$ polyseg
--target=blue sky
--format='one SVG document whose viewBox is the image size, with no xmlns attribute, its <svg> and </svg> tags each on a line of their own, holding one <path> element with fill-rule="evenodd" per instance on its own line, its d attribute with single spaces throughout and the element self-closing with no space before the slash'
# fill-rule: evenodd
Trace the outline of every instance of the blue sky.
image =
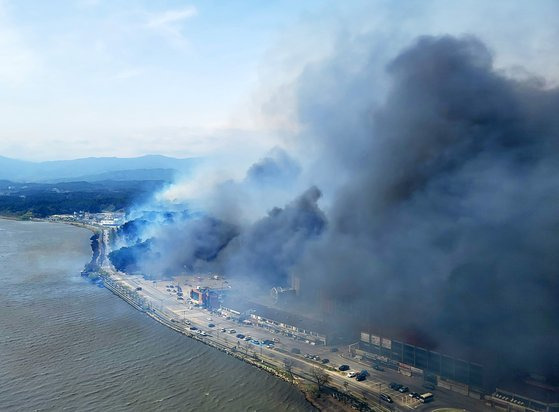
<svg viewBox="0 0 559 412">
<path fill-rule="evenodd" d="M 558 63 L 554 47 L 557 37 L 557 3 L 551 2 L 480 1 L 453 2 L 429 1 L 225 1 L 13 0 L 0 0 L 0 112 L 0 155 L 31 159 L 47 159 L 110 155 L 125 156 L 158 153 L 180 156 L 206 154 L 216 150 L 247 145 L 257 152 L 273 146 L 284 125 L 262 116 L 261 106 L 277 91 L 290 84 L 307 63 L 318 60 L 336 47 L 337 38 L 371 32 L 391 41 L 395 50 L 420 33 L 473 33 L 482 37 L 496 50 L 504 68 L 527 61 L 532 71 L 553 78 Z"/>
</svg>

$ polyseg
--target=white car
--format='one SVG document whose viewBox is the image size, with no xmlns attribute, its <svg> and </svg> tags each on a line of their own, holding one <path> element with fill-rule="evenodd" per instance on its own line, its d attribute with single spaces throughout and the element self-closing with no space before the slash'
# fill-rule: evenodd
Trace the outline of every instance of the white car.
<svg viewBox="0 0 559 412">
<path fill-rule="evenodd" d="M 347 373 L 347 377 L 350 378 L 352 378 L 356 377 L 357 373 L 356 371 L 351 371 Z"/>
</svg>

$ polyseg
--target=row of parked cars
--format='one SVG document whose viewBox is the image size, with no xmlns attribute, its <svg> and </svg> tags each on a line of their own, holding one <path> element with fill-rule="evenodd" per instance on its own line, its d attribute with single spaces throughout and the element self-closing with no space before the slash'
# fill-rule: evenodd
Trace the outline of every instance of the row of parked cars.
<svg viewBox="0 0 559 412">
<path fill-rule="evenodd" d="M 410 392 L 407 386 L 402 385 L 398 383 L 393 382 L 388 386 L 392 389 L 401 393 L 405 393 L 409 391 L 408 396 L 413 399 L 419 400 L 422 403 L 424 403 L 433 401 L 434 397 L 432 393 L 428 393 L 420 394 L 416 392 Z M 432 383 L 423 383 L 425 388 L 433 390 L 435 387 Z"/>
<path fill-rule="evenodd" d="M 327 364 L 331 361 L 327 358 L 323 358 L 321 359 L 318 355 L 314 355 L 308 353 L 303 356 L 307 359 L 308 359 L 323 363 L 323 364 Z"/>
<path fill-rule="evenodd" d="M 389 386 L 390 388 L 401 393 L 405 393 L 409 391 L 409 388 L 406 386 L 402 385 L 398 383 L 393 382 L 389 384 Z"/>
</svg>

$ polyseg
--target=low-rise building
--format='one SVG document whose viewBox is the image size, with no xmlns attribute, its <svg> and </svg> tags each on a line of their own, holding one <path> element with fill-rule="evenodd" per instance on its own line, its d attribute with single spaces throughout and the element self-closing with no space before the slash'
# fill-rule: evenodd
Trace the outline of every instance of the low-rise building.
<svg viewBox="0 0 559 412">
<path fill-rule="evenodd" d="M 203 287 L 197 287 L 191 289 L 190 294 L 190 298 L 194 303 L 202 306 L 209 309 L 216 309 L 220 307 L 219 297 L 219 293 L 211 288 Z"/>
</svg>

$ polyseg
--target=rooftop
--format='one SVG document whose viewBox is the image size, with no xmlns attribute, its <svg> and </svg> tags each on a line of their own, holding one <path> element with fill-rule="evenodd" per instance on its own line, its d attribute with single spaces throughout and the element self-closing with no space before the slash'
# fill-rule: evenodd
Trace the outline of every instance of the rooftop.
<svg viewBox="0 0 559 412">
<path fill-rule="evenodd" d="M 304 316 L 298 313 L 290 312 L 277 308 L 266 306 L 253 302 L 230 296 L 224 300 L 223 306 L 230 308 L 242 313 L 248 311 L 252 311 L 253 314 L 281 323 L 314 332 L 324 334 L 326 334 L 328 330 L 326 323 L 322 321 Z"/>
</svg>

